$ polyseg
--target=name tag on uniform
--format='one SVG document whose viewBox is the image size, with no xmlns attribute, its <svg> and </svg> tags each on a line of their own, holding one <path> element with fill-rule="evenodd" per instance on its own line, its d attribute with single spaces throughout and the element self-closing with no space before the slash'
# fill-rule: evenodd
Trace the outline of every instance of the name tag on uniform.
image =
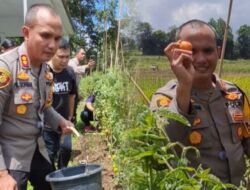
<svg viewBox="0 0 250 190">
<path fill-rule="evenodd" d="M 28 87 L 32 87 L 32 82 L 22 81 L 17 81 L 15 84 L 16 87 L 21 87 L 19 88 Z"/>
</svg>

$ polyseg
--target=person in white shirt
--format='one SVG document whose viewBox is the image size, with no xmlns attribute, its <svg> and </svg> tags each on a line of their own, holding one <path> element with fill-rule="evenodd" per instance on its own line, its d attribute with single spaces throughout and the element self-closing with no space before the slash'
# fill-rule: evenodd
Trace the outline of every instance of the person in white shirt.
<svg viewBox="0 0 250 190">
<path fill-rule="evenodd" d="M 81 47 L 76 50 L 76 52 L 75 57 L 71 59 L 70 60 L 68 64 L 68 65 L 72 67 L 74 71 L 76 76 L 76 82 L 78 87 L 81 77 L 86 73 L 86 69 L 88 69 L 92 68 L 94 64 L 94 60 L 92 59 L 88 60 L 88 63 L 86 65 L 82 65 L 80 64 L 85 58 L 86 53 L 84 49 L 84 48 Z"/>
<path fill-rule="evenodd" d="M 76 114 L 77 105 L 79 100 L 78 89 L 80 81 L 82 77 L 86 72 L 87 69 L 91 69 L 94 65 L 94 61 L 93 59 L 89 59 L 87 64 L 85 65 L 81 65 L 80 63 L 85 59 L 86 53 L 84 49 L 85 48 L 79 47 L 76 51 L 75 57 L 69 60 L 68 65 L 73 68 L 75 75 L 76 80 L 76 84 L 77 90 L 75 98 L 74 112 L 73 117 L 71 121 L 74 122 L 75 122 Z"/>
</svg>

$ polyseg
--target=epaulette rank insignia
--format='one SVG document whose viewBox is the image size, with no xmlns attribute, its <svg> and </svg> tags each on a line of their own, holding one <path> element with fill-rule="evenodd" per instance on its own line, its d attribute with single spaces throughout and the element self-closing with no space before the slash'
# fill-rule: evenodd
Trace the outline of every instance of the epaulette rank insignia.
<svg viewBox="0 0 250 190">
<path fill-rule="evenodd" d="M 28 59 L 27 55 L 21 55 L 21 62 L 22 66 L 26 68 L 29 67 Z"/>
</svg>

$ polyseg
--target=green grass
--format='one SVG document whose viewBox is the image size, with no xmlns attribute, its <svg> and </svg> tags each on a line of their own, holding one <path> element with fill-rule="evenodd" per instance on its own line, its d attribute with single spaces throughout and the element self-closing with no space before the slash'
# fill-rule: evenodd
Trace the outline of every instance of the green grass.
<svg viewBox="0 0 250 190">
<path fill-rule="evenodd" d="M 135 80 L 141 88 L 147 97 L 150 99 L 157 89 L 163 86 L 168 81 L 174 77 L 174 76 L 170 68 L 170 64 L 164 56 L 152 56 L 132 55 L 127 61 L 132 60 L 132 62 L 126 64 L 130 65 L 130 71 Z M 239 60 L 224 60 L 222 72 L 222 78 L 231 82 L 236 83 L 250 98 L 250 60 L 245 60 L 241 59 Z M 153 71 L 151 67 L 153 65 L 159 66 L 157 71 Z M 219 61 L 215 73 L 218 73 L 220 60 Z"/>
<path fill-rule="evenodd" d="M 240 59 L 238 60 L 225 60 L 223 64 L 222 75 L 223 77 L 224 73 L 226 75 L 232 73 L 236 75 L 243 74 L 250 74 L 250 60 L 246 60 Z M 217 72 L 218 72 L 219 66 L 218 64 L 217 68 Z"/>
<path fill-rule="evenodd" d="M 234 83 L 238 86 L 245 92 L 249 99 L 250 97 L 250 75 L 246 76 L 225 76 L 224 79 Z"/>
</svg>

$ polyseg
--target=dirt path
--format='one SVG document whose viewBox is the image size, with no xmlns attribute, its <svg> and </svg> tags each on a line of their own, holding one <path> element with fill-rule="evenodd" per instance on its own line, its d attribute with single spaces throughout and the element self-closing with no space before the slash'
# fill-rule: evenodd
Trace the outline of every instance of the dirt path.
<svg viewBox="0 0 250 190">
<path fill-rule="evenodd" d="M 72 155 L 73 157 L 74 163 L 78 163 L 83 162 L 99 164 L 103 167 L 102 174 L 102 180 L 103 190 L 113 190 L 117 189 L 115 186 L 114 181 L 113 183 L 114 174 L 112 170 L 112 163 L 108 155 L 109 155 L 108 149 L 106 144 L 105 141 L 105 136 L 100 133 L 88 133 L 90 134 L 85 134 L 79 138 L 75 144 L 73 146 L 73 151 Z"/>
</svg>

